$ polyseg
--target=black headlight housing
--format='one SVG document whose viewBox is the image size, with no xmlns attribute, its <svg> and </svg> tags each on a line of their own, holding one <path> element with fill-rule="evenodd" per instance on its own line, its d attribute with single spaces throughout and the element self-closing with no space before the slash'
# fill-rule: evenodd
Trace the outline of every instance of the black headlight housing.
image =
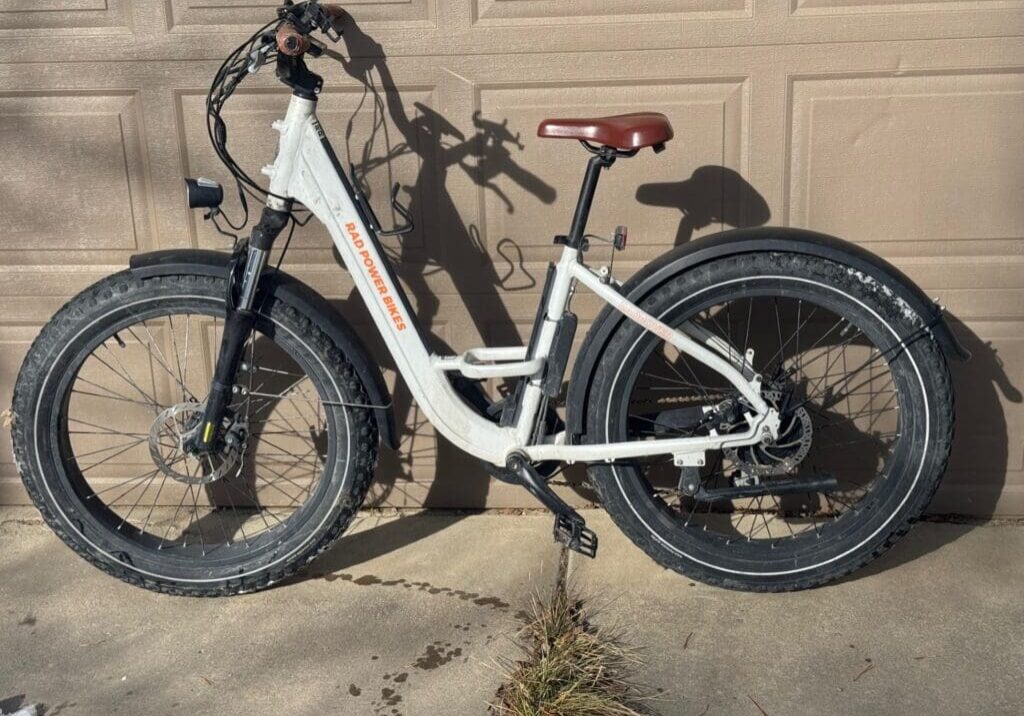
<svg viewBox="0 0 1024 716">
<path fill-rule="evenodd" d="M 188 207 L 193 208 L 206 208 L 211 209 L 218 208 L 223 201 L 224 193 L 222 186 L 217 182 L 207 178 L 185 178 Z"/>
</svg>

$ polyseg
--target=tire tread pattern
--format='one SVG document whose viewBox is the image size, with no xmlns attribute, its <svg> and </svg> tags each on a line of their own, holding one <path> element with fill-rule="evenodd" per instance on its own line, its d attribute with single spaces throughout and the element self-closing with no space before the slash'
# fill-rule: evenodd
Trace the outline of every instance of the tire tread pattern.
<svg viewBox="0 0 1024 716">
<path fill-rule="evenodd" d="M 336 517 L 302 552 L 280 566 L 242 578 L 231 578 L 204 584 L 146 577 L 127 566 L 107 559 L 81 540 L 55 512 L 42 487 L 44 476 L 38 475 L 28 449 L 32 443 L 31 422 L 23 418 L 31 413 L 37 387 L 46 374 L 52 358 L 69 331 L 107 303 L 141 289 L 174 288 L 189 284 L 201 291 L 222 290 L 226 282 L 215 277 L 191 275 L 138 279 L 128 270 L 101 280 L 64 304 L 31 345 L 18 377 L 14 391 L 11 434 L 15 461 L 28 494 L 53 532 L 80 556 L 104 572 L 132 585 L 170 595 L 200 597 L 217 597 L 259 591 L 293 576 L 331 547 L 344 533 L 363 501 L 374 477 L 378 445 L 377 427 L 369 410 L 350 409 L 353 473 L 350 490 L 344 498 Z M 282 306 L 288 319 L 318 352 L 341 386 L 366 401 L 365 391 L 352 366 L 316 322 L 292 306 Z"/>
<path fill-rule="evenodd" d="M 936 433 L 931 445 L 931 467 L 898 521 L 888 526 L 885 538 L 868 548 L 827 565 L 810 570 L 802 575 L 783 579 L 761 580 L 750 578 L 736 578 L 668 553 L 633 516 L 605 466 L 591 467 L 591 481 L 617 526 L 644 552 L 662 566 L 707 584 L 735 590 L 755 592 L 787 592 L 817 587 L 846 577 L 882 555 L 904 536 L 920 518 L 939 486 L 950 456 L 955 420 L 955 404 L 951 378 L 946 360 L 933 337 L 927 334 L 915 344 L 915 357 L 922 362 L 921 373 L 929 376 L 935 407 Z M 852 273 L 839 264 L 815 257 L 787 254 L 751 254 L 734 257 L 699 267 L 694 270 L 707 272 L 704 280 L 712 280 L 715 272 L 725 263 L 749 261 L 752 256 L 768 256 L 785 263 L 793 272 L 827 272 L 836 285 L 849 284 Z M 857 276 L 857 280 L 872 297 L 877 306 L 886 308 L 891 318 L 908 320 L 920 327 L 925 323 L 918 315 L 908 316 L 905 307 L 894 301 L 892 292 L 876 282 Z M 668 286 L 662 286 L 640 304 L 646 311 L 656 311 Z M 588 429 L 593 431 L 606 417 L 589 416 Z M 607 404 L 606 400 L 591 400 L 591 406 Z M 613 334 L 608 346 L 616 342 Z"/>
</svg>

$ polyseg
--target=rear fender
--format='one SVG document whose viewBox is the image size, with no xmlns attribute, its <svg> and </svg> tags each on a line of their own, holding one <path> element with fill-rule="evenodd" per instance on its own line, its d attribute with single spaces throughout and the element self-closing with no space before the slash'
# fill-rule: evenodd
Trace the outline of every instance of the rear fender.
<svg viewBox="0 0 1024 716">
<path fill-rule="evenodd" d="M 774 251 L 806 254 L 828 259 L 855 269 L 887 286 L 922 318 L 946 356 L 958 360 L 967 360 L 971 355 L 957 340 L 946 323 L 941 306 L 927 297 L 906 275 L 883 259 L 850 242 L 831 236 L 810 231 L 790 228 L 759 227 L 727 231 L 686 243 L 664 254 L 643 268 L 622 286 L 621 292 L 634 303 L 639 303 L 660 286 L 673 277 L 706 262 L 739 254 Z M 605 346 L 624 317 L 607 305 L 592 325 L 582 345 L 574 366 L 567 394 L 567 428 L 569 437 L 575 442 L 584 434 L 590 386 Z"/>
<path fill-rule="evenodd" d="M 269 290 L 290 304 L 300 308 L 306 315 L 318 317 L 318 322 L 350 362 L 366 389 L 370 404 L 377 406 L 373 411 L 382 442 L 395 449 L 398 445 L 390 394 L 378 365 L 349 323 L 326 299 L 305 283 L 286 273 L 268 271 L 264 278 L 271 280 L 268 287 L 261 286 L 261 291 Z M 187 249 L 171 249 L 136 255 L 130 258 L 130 270 L 142 279 L 175 274 L 207 275 L 223 278 L 227 276 L 231 259 L 231 254 L 207 250 Z"/>
</svg>

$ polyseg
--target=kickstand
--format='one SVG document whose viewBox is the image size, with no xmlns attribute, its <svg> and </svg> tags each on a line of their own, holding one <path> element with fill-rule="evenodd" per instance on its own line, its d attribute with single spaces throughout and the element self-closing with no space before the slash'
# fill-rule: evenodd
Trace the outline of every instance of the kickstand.
<svg viewBox="0 0 1024 716">
<path fill-rule="evenodd" d="M 559 497 L 526 459 L 517 454 L 508 459 L 506 466 L 519 480 L 525 488 L 555 514 L 553 533 L 555 541 L 582 555 L 592 558 L 596 556 L 598 545 L 597 534 L 587 527 L 583 518 Z"/>
</svg>

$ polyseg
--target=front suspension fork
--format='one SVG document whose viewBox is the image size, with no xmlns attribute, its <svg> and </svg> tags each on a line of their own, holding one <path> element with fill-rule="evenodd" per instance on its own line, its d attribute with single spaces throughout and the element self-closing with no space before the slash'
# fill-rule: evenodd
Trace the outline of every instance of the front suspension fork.
<svg viewBox="0 0 1024 716">
<path fill-rule="evenodd" d="M 229 291 L 224 329 L 216 365 L 201 424 L 192 439 L 192 448 L 196 453 L 205 454 L 214 450 L 224 427 L 224 418 L 233 393 L 237 373 L 247 341 L 255 323 L 256 313 L 254 306 L 261 278 L 274 241 L 288 223 L 290 211 L 279 211 L 264 207 L 260 222 L 253 229 L 249 242 L 239 288 L 235 297 L 234 285 L 229 286 Z"/>
</svg>

